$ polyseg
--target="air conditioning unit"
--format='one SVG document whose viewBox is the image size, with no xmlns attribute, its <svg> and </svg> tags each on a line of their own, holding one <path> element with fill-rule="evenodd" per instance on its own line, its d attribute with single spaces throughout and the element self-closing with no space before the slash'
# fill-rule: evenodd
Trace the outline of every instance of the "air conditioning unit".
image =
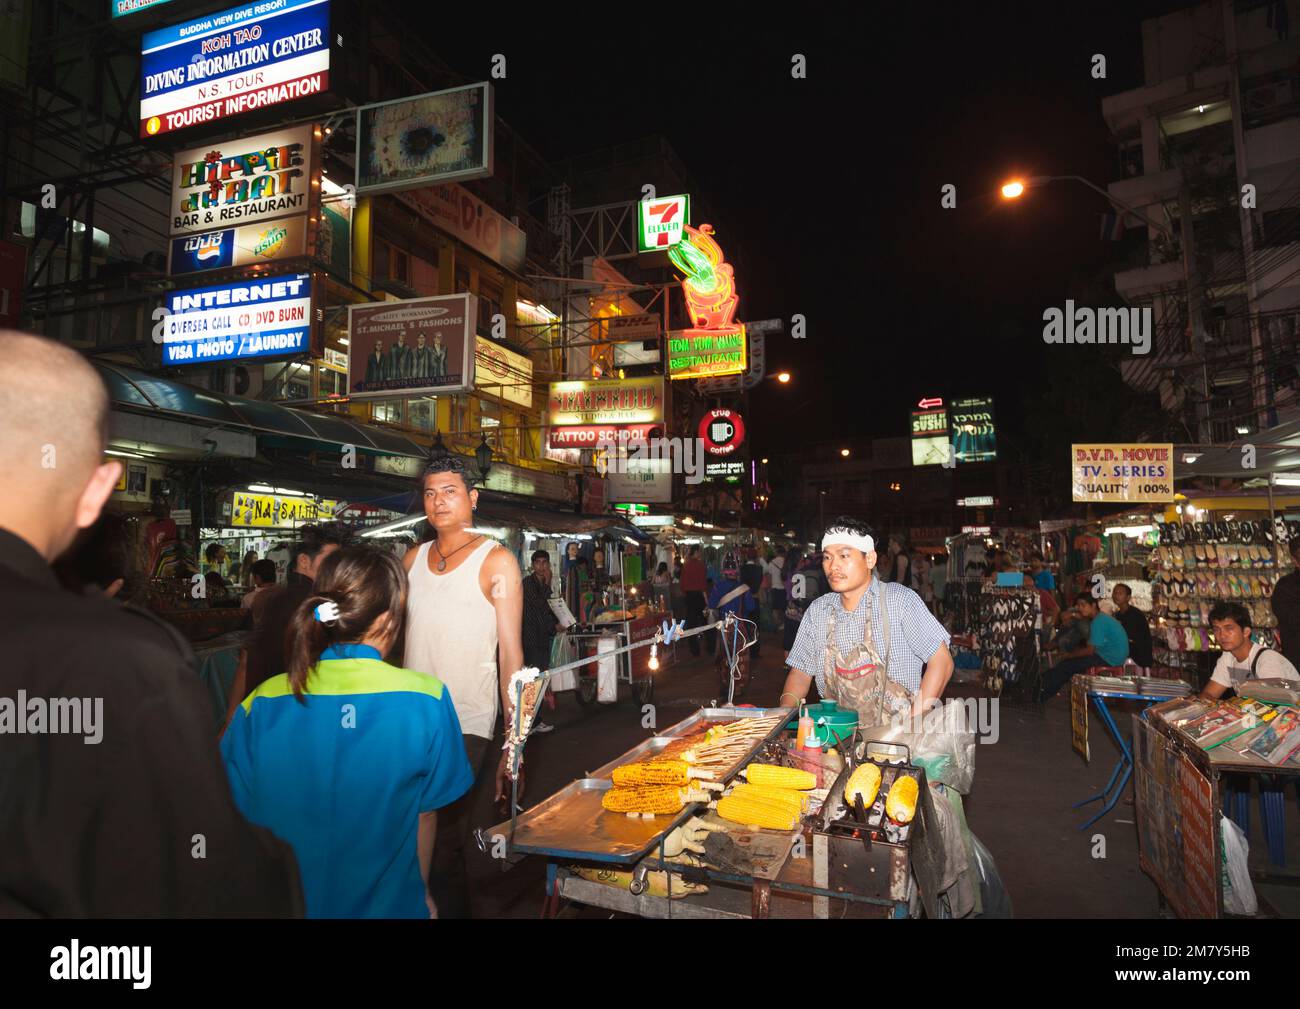
<svg viewBox="0 0 1300 1009">
<path fill-rule="evenodd" d="M 1254 86 L 1244 91 L 1243 99 L 1245 115 L 1257 115 L 1291 104 L 1294 96 L 1293 82 L 1290 78 Z"/>
</svg>

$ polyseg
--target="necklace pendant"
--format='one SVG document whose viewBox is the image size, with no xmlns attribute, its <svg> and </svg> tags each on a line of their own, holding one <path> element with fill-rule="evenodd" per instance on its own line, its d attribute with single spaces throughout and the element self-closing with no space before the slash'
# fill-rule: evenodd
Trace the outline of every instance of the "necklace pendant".
<svg viewBox="0 0 1300 1009">
<path fill-rule="evenodd" d="M 446 560 L 441 560 L 437 565 L 437 570 L 441 572 L 446 569 Z"/>
</svg>

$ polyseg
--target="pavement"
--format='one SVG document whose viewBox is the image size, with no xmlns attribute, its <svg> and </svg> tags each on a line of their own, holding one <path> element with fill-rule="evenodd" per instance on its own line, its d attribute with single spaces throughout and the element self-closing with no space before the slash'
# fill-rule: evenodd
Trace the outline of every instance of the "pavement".
<svg viewBox="0 0 1300 1009">
<path fill-rule="evenodd" d="M 1118 757 L 1118 749 L 1095 718 L 1091 726 L 1092 763 L 1086 764 L 1071 748 L 1068 694 L 1035 709 L 998 704 L 998 741 L 977 747 L 975 783 L 965 805 L 969 826 L 992 853 L 1018 918 L 1137 918 L 1158 916 L 1157 889 L 1139 868 L 1133 804 L 1123 801 L 1087 832 L 1078 829 L 1092 812 L 1070 809 L 1073 803 L 1101 791 Z M 535 804 L 654 733 L 642 727 L 643 713 L 624 684 L 618 703 L 582 708 L 571 691 L 557 695 L 557 708 L 542 715 L 556 730 L 528 741 L 524 807 Z M 544 896 L 545 862 L 534 855 L 513 865 L 474 850 L 468 855 L 467 872 L 476 917 L 538 917 Z M 653 700 L 656 724 L 663 729 L 717 699 L 719 684 L 709 655 L 693 660 L 683 643 L 674 662 L 660 671 Z M 785 675 L 779 635 L 763 634 L 761 658 L 753 664 L 753 678 L 744 702 L 767 706 L 777 702 Z M 480 794 L 471 822 L 486 827 L 505 819 L 488 794 Z"/>
</svg>

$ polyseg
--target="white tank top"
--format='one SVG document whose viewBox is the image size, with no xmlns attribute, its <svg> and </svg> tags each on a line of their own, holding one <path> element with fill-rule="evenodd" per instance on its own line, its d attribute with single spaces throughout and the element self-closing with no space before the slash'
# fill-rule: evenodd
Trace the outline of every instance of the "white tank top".
<svg viewBox="0 0 1300 1009">
<path fill-rule="evenodd" d="M 463 733 L 491 739 L 499 708 L 499 687 L 497 657 L 498 638 L 495 609 L 482 593 L 479 581 L 480 570 L 489 552 L 498 544 L 486 538 L 454 571 L 438 576 L 429 569 L 430 542 L 421 545 L 410 571 L 406 618 L 405 667 L 437 677 L 449 690 Z"/>
</svg>

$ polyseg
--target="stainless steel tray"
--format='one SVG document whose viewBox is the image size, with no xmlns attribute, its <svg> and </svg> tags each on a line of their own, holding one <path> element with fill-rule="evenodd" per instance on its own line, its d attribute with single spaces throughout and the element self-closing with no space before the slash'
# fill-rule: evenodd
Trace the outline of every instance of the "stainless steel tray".
<svg viewBox="0 0 1300 1009">
<path fill-rule="evenodd" d="M 647 819 L 609 812 L 601 806 L 602 793 L 612 787 L 611 775 L 614 768 L 649 756 L 663 749 L 671 739 L 690 734 L 702 722 L 768 715 L 794 709 L 706 708 L 632 748 L 626 753 L 523 812 L 516 819 L 511 851 L 520 854 L 541 854 L 557 858 L 625 864 L 635 863 L 650 853 L 661 838 L 697 812 L 700 804 L 689 804 L 678 813 Z M 488 850 L 497 836 L 510 837 L 511 824 L 508 820 L 477 833 L 480 846 Z M 721 779 L 728 780 L 765 744 L 785 729 L 784 719 Z"/>
</svg>

